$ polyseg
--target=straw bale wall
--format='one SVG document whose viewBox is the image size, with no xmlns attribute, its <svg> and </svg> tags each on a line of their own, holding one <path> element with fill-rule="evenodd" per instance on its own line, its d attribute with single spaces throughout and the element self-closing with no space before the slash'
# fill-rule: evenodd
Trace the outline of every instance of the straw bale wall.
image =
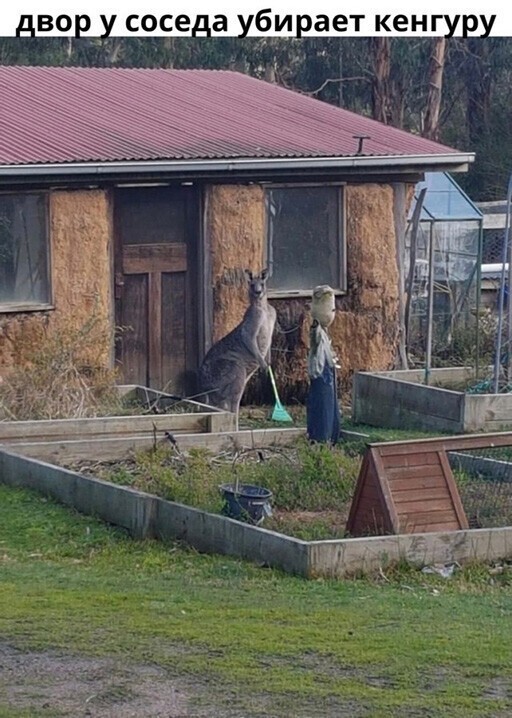
<svg viewBox="0 0 512 718">
<path fill-rule="evenodd" d="M 347 270 L 347 295 L 337 297 L 337 316 L 329 331 L 342 367 L 339 375 L 343 389 L 348 390 L 352 373 L 357 370 L 391 369 L 395 360 L 398 332 L 398 271 L 396 259 L 396 243 L 393 186 L 384 184 L 353 184 L 345 187 Z M 239 322 L 247 305 L 244 267 L 259 271 L 264 255 L 265 227 L 264 191 L 259 185 L 247 186 L 218 186 L 209 188 L 207 223 L 212 266 L 213 304 L 213 339 L 218 340 Z M 307 391 L 306 365 L 309 342 L 309 298 L 292 298 L 271 300 L 279 315 L 273 342 L 272 359 L 281 393 L 285 399 L 303 401 Z M 246 400 L 271 399 L 269 383 L 256 375 L 246 393 Z"/>
<path fill-rule="evenodd" d="M 213 341 L 217 341 L 238 324 L 244 313 L 247 306 L 247 281 L 244 270 L 249 269 L 254 272 L 261 271 L 263 259 L 263 240 L 265 233 L 264 191 L 260 185 L 244 186 L 233 185 L 229 186 L 210 186 L 207 191 L 207 229 L 211 251 L 213 310 Z"/>
<path fill-rule="evenodd" d="M 54 310 L 9 314 L 0 314 L 0 376 L 8 372 L 10 367 L 20 364 L 39 346 L 44 335 L 48 330 L 77 331 L 93 317 L 97 319 L 96 338 L 101 324 L 105 326 L 102 335 L 107 336 L 107 328 L 113 329 L 113 312 L 111 282 L 110 242 L 112 234 L 110 210 L 107 193 L 97 190 L 78 191 L 53 191 L 50 196 L 50 238 L 51 278 Z M 112 350 L 111 341 L 105 340 L 101 353 L 106 366 L 110 365 Z M 96 359 L 98 355 L 98 346 L 90 347 Z"/>
<path fill-rule="evenodd" d="M 0 315 L 0 376 L 22 360 L 31 347 L 37 347 L 48 328 L 80 328 L 93 314 L 113 329 L 112 271 L 111 266 L 112 223 L 108 194 L 100 190 L 52 191 L 50 205 L 51 272 L 54 310 Z M 384 370 L 394 366 L 398 329 L 398 285 L 393 186 L 384 184 L 353 184 L 345 187 L 347 267 L 347 294 L 336 299 L 338 312 L 330 333 L 342 366 L 339 376 L 345 389 L 355 370 Z M 212 287 L 212 339 L 217 341 L 240 321 L 247 305 L 247 286 L 244 269 L 259 271 L 265 260 L 265 198 L 263 186 L 255 185 L 210 185 L 206 190 L 206 210 L 205 223 Z M 272 360 L 283 399 L 303 401 L 307 390 L 306 362 L 309 342 L 309 298 L 271 300 L 279 316 L 274 336 Z M 248 389 L 247 400 L 271 399 L 269 383 L 257 376 Z M 111 363 L 111 341 L 104 349 L 105 365 Z"/>
</svg>

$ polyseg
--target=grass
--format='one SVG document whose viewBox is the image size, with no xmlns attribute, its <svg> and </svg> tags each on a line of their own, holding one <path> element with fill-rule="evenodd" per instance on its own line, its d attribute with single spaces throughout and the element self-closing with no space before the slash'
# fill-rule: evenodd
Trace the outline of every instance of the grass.
<svg viewBox="0 0 512 718">
<path fill-rule="evenodd" d="M 460 570 L 449 580 L 400 567 L 386 576 L 349 581 L 307 581 L 224 557 L 199 555 L 180 546 L 130 540 L 124 533 L 70 511 L 32 493 L 0 487 L 0 640 L 24 651 L 63 651 L 70 655 L 118 657 L 128 664 L 148 663 L 164 668 L 170 675 L 208 686 L 208 715 L 281 716 L 370 716 L 374 718 L 444 716 L 469 718 L 511 715 L 512 647 L 509 639 L 512 629 L 512 570 L 492 573 L 483 565 Z M 37 714 L 4 704 L 0 696 L 0 716 L 7 718 Z"/>
<path fill-rule="evenodd" d="M 252 450 L 215 456 L 203 449 L 192 449 L 183 457 L 164 447 L 136 453 L 131 460 L 104 463 L 80 462 L 67 467 L 118 484 L 132 487 L 174 501 L 215 513 L 221 512 L 224 503 L 218 487 L 223 484 L 250 484 L 264 487 L 272 492 L 273 516 L 265 519 L 264 527 L 305 540 L 317 540 L 345 537 L 345 526 L 367 440 L 353 439 L 332 447 L 325 444 L 312 444 L 301 438 L 290 448 Z M 426 432 L 390 430 L 377 430 L 371 427 L 358 426 L 357 430 L 369 435 L 371 441 L 380 441 L 424 437 Z"/>
<path fill-rule="evenodd" d="M 345 523 L 358 475 L 361 461 L 359 444 L 353 447 L 332 447 L 322 444 L 311 445 L 305 440 L 298 440 L 293 447 L 248 450 L 215 456 L 203 449 L 191 449 L 184 457 L 166 446 L 136 453 L 131 460 L 103 464 L 82 462 L 69 467 L 120 485 L 124 485 L 211 512 L 221 512 L 224 503 L 219 488 L 222 484 L 257 485 L 270 490 L 273 495 L 272 505 L 276 515 L 265 520 L 265 527 L 303 539 L 338 538 L 345 534 Z"/>
<path fill-rule="evenodd" d="M 343 421 L 342 425 L 342 429 L 359 433 L 369 437 L 363 441 L 373 443 L 391 441 L 395 441 L 430 438 L 448 435 L 447 432 L 439 431 L 429 431 L 417 429 L 404 429 L 376 427 L 359 423 L 355 423 L 348 419 Z"/>
</svg>

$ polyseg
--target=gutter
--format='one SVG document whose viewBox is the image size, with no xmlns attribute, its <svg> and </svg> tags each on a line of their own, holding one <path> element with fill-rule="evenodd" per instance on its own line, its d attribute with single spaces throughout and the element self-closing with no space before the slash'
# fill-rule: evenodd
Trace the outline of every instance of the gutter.
<svg viewBox="0 0 512 718">
<path fill-rule="evenodd" d="M 93 176 L 116 175 L 135 173 L 161 174 L 176 172 L 191 174 L 202 172 L 216 172 L 231 173 L 263 170 L 271 171 L 317 170 L 372 169 L 383 170 L 391 168 L 421 168 L 426 172 L 429 168 L 457 171 L 467 171 L 468 165 L 474 161 L 475 153 L 448 153 L 436 155 L 408 155 L 297 158 L 259 158 L 159 160 L 129 161 L 103 161 L 72 163 L 22 164 L 0 166 L 0 178 L 17 176 L 26 177 L 69 175 Z"/>
</svg>

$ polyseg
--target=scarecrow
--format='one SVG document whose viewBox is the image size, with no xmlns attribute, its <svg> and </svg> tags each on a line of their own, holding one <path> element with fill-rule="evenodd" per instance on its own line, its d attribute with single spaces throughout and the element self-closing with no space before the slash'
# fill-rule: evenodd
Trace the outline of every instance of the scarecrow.
<svg viewBox="0 0 512 718">
<path fill-rule="evenodd" d="M 335 312 L 335 298 L 334 291 L 329 285 L 319 285 L 313 291 L 311 311 L 313 320 L 310 330 L 310 347 L 308 359 L 308 373 L 310 381 L 310 387 L 307 402 L 307 431 L 308 437 L 311 441 L 337 443 L 340 432 L 340 413 L 337 395 L 336 374 L 337 363 L 327 329 L 334 320 Z"/>
</svg>

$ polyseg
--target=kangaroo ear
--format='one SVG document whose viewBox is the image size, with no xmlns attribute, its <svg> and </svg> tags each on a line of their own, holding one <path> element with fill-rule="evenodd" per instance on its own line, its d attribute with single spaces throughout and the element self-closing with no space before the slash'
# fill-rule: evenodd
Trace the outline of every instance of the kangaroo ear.
<svg viewBox="0 0 512 718">
<path fill-rule="evenodd" d="M 269 272 L 268 268 L 266 268 L 262 270 L 260 276 L 261 280 L 265 281 L 267 279 Z"/>
<path fill-rule="evenodd" d="M 244 271 L 246 275 L 250 282 L 251 281 L 253 280 L 253 276 L 252 271 L 248 270 L 250 269 L 245 269 Z"/>
</svg>

